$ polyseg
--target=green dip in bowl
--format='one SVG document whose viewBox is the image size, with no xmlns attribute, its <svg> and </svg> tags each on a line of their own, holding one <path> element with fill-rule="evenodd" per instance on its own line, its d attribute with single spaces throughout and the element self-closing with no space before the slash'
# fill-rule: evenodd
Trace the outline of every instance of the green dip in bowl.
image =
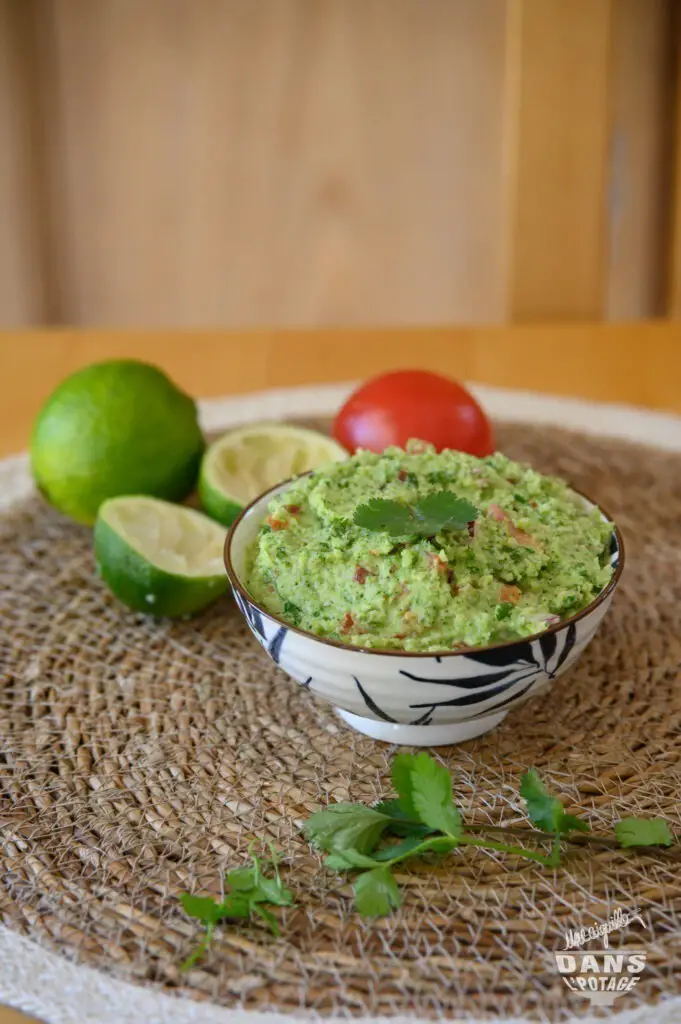
<svg viewBox="0 0 681 1024">
<path fill-rule="evenodd" d="M 608 555 L 613 525 L 562 480 L 546 476 L 499 453 L 480 459 L 451 449 L 438 453 L 423 442 L 410 442 L 406 450 L 391 447 L 381 454 L 364 451 L 298 479 L 270 502 L 267 516 L 248 552 L 246 587 L 261 607 L 293 626 L 325 638 L 368 649 L 431 652 L 488 646 L 532 635 L 589 605 L 613 576 Z M 446 529 L 431 536 L 397 536 L 355 524 L 356 508 L 373 499 L 389 499 L 413 508 L 421 499 L 447 490 L 475 505 L 479 515 L 466 528 Z"/>
</svg>

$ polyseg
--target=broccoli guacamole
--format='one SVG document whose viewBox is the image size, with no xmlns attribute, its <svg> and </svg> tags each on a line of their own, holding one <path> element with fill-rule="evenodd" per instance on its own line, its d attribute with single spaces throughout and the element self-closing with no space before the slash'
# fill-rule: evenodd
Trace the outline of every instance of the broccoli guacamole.
<svg viewBox="0 0 681 1024">
<path fill-rule="evenodd" d="M 326 638 L 368 648 L 427 652 L 489 645 L 533 634 L 588 605 L 612 577 L 607 554 L 612 528 L 561 480 L 541 474 L 498 453 L 482 459 L 451 450 L 439 452 L 422 442 L 410 442 L 405 450 L 393 446 L 380 455 L 365 450 L 297 480 L 269 503 L 268 515 L 249 551 L 247 587 L 257 602 L 288 623 Z M 381 513 L 366 518 L 366 503 Z M 450 506 L 462 521 L 442 514 Z M 384 528 L 380 524 L 389 512 L 393 520 Z"/>
</svg>

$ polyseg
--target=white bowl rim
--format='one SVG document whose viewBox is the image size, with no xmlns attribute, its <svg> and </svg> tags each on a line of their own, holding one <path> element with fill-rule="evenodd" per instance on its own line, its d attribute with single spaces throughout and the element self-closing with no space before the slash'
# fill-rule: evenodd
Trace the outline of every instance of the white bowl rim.
<svg viewBox="0 0 681 1024">
<path fill-rule="evenodd" d="M 620 580 L 625 565 L 625 552 L 622 534 L 612 516 L 590 497 L 571 485 L 570 489 L 588 502 L 593 508 L 597 508 L 606 521 L 612 524 L 617 546 L 618 564 L 609 582 L 589 604 L 573 615 L 533 634 L 496 644 L 462 648 L 458 650 L 447 649 L 428 651 L 407 651 L 391 649 L 367 648 L 330 639 L 295 626 L 266 609 L 253 598 L 241 581 L 232 564 L 231 557 L 232 542 L 241 524 L 252 508 L 274 492 L 282 489 L 312 472 L 308 471 L 281 482 L 263 492 L 244 507 L 229 527 L 224 546 L 224 559 L 227 575 L 233 588 L 238 591 L 242 598 L 266 617 L 297 634 L 316 642 L 341 650 L 368 655 L 379 655 L 385 657 L 420 658 L 450 658 L 513 647 L 518 644 L 532 642 L 548 634 L 557 633 L 589 615 L 613 593 Z"/>
</svg>

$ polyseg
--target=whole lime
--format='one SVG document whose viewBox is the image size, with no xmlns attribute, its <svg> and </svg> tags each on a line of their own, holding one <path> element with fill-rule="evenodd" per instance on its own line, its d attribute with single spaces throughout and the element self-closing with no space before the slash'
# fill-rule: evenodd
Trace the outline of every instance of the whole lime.
<svg viewBox="0 0 681 1024">
<path fill-rule="evenodd" d="M 93 524 L 101 503 L 111 497 L 132 494 L 149 495 L 180 502 L 194 488 L 205 443 L 198 422 L 195 401 L 181 390 L 157 367 L 134 360 L 114 360 L 91 365 L 66 378 L 47 399 L 34 424 L 30 450 L 32 469 L 37 485 L 48 501 L 61 511 L 79 522 Z"/>
</svg>

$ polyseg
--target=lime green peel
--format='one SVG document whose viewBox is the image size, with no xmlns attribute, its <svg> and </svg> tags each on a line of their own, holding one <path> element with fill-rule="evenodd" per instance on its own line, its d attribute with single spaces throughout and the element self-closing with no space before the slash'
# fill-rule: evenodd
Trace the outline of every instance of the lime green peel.
<svg viewBox="0 0 681 1024">
<path fill-rule="evenodd" d="M 101 506 L 94 528 L 94 551 L 98 572 L 117 598 L 132 609 L 161 617 L 181 617 L 197 613 L 227 591 L 229 586 L 223 563 L 223 550 L 226 530 L 198 511 L 145 496 L 112 498 Z"/>
<path fill-rule="evenodd" d="M 198 490 L 202 506 L 208 515 L 224 525 L 229 526 L 244 507 L 261 494 L 282 481 L 328 464 L 349 458 L 347 451 L 331 438 L 316 431 L 282 423 L 259 423 L 229 431 L 209 446 L 203 458 L 200 470 Z"/>
<path fill-rule="evenodd" d="M 146 494 L 172 501 L 182 501 L 194 488 L 205 443 L 198 421 L 195 401 L 179 389 L 159 368 L 134 360 L 116 360 L 93 364 L 66 378 L 45 402 L 35 422 L 30 447 L 32 469 L 37 486 L 48 501 L 65 514 L 82 523 L 93 524 L 102 501 L 121 495 Z"/>
</svg>

